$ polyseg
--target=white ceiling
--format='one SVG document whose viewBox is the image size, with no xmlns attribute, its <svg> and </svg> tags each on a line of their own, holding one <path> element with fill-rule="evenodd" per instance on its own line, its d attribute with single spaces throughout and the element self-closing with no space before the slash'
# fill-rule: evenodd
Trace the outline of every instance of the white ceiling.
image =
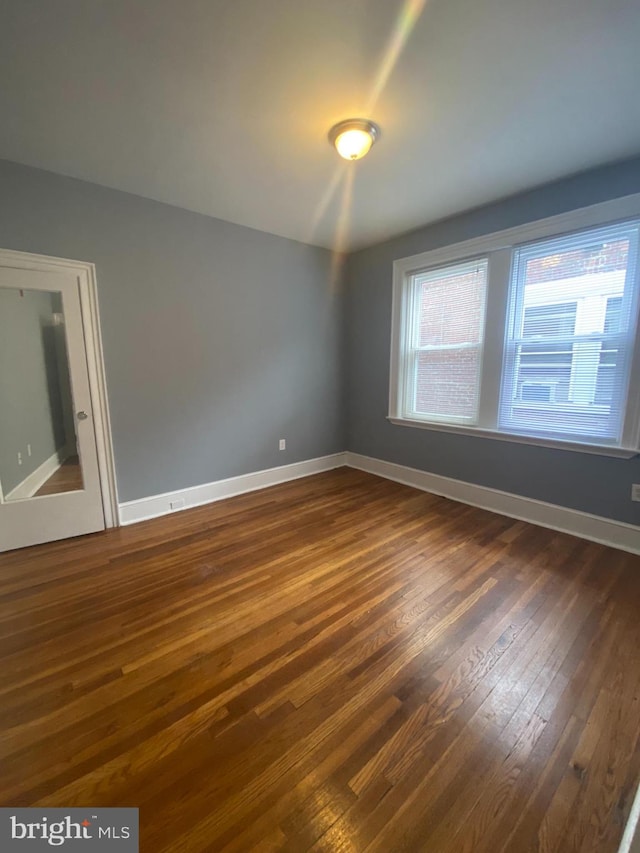
<svg viewBox="0 0 640 853">
<path fill-rule="evenodd" d="M 428 0 L 377 100 L 372 94 L 382 75 L 399 14 L 421 7 L 421 0 L 60 0 L 1 0 L 0 11 L 0 157 L 80 178 L 302 241 L 335 248 L 347 172 L 354 177 L 348 234 L 341 247 L 358 247 L 561 176 L 640 153 L 640 0 Z M 325 137 L 332 123 L 365 113 L 382 127 L 382 137 L 365 161 L 342 165 Z M 325 202 L 337 169 L 341 182 L 331 201 Z"/>
</svg>

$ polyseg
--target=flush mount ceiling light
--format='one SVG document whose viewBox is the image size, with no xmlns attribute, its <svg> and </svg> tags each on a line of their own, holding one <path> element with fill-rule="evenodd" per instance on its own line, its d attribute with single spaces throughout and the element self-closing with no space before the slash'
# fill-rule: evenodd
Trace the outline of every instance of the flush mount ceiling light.
<svg viewBox="0 0 640 853">
<path fill-rule="evenodd" d="M 343 158 L 349 160 L 358 160 L 366 155 L 380 134 L 380 128 L 368 119 L 348 119 L 333 126 L 329 132 L 329 140 Z"/>
</svg>

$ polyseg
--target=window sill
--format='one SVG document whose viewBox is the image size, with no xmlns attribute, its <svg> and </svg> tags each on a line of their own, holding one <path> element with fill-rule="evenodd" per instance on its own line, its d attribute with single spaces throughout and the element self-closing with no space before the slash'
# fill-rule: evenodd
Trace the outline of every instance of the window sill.
<svg viewBox="0 0 640 853">
<path fill-rule="evenodd" d="M 607 446 L 609 445 L 585 444 L 561 440 L 538 438 L 507 433 L 484 429 L 438 423 L 388 416 L 387 419 L 394 425 L 413 427 L 435 431 L 466 435 L 497 440 L 551 448 L 619 458 L 629 459 L 639 454 L 640 450 L 635 449 Z"/>
</svg>

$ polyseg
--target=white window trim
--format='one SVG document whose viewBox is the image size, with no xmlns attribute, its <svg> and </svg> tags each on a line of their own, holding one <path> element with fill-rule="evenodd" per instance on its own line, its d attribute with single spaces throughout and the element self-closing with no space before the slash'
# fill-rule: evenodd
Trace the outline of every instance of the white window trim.
<svg viewBox="0 0 640 853">
<path fill-rule="evenodd" d="M 487 253 L 494 253 L 493 263 L 510 264 L 511 251 L 516 245 L 584 229 L 611 224 L 640 216 L 640 193 L 583 208 L 490 234 L 438 248 L 394 261 L 389 400 L 389 421 L 393 424 L 514 442 L 631 459 L 640 452 L 640 394 L 630 393 L 628 400 L 623 434 L 626 438 L 622 447 L 579 443 L 558 439 L 538 438 L 466 426 L 413 420 L 402 416 L 403 390 L 401 386 L 402 332 L 404 321 L 404 290 L 407 277 L 426 268 L 463 261 Z M 636 344 L 628 386 L 632 389 L 640 389 L 640 344 Z M 496 375 L 496 388 L 484 389 L 484 398 L 480 402 L 481 407 L 497 394 L 501 367 L 490 374 Z M 496 354 L 487 335 L 484 359 L 495 359 Z M 504 293 L 503 305 L 506 317 L 507 301 Z M 500 276 L 504 283 L 508 283 L 508 276 Z"/>
</svg>

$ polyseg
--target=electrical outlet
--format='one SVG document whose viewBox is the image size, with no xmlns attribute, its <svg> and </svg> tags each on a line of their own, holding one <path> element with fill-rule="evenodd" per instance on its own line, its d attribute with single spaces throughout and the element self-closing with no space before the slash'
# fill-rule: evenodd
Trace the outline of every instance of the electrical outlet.
<svg viewBox="0 0 640 853">
<path fill-rule="evenodd" d="M 185 501 L 182 497 L 174 500 L 170 501 L 170 506 L 171 510 L 176 510 L 181 509 L 185 507 Z"/>
<path fill-rule="evenodd" d="M 18 452 L 17 455 L 17 461 L 19 466 L 21 466 L 23 463 L 22 456 L 21 452 Z"/>
<path fill-rule="evenodd" d="M 280 439 L 279 442 L 279 450 L 282 451 L 286 450 L 286 439 Z"/>
<path fill-rule="evenodd" d="M 640 502 L 640 484 L 632 484 L 631 493 L 631 500 L 633 501 Z"/>
<path fill-rule="evenodd" d="M 31 444 L 27 444 L 27 453 L 30 458 L 32 454 L 32 451 Z"/>
</svg>

